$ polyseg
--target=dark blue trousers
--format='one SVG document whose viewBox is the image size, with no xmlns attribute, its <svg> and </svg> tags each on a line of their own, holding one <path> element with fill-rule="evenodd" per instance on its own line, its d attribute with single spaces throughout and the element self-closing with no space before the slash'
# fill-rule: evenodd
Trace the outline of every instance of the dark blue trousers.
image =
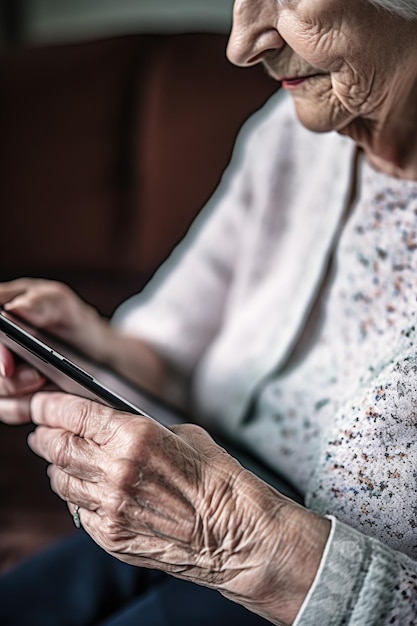
<svg viewBox="0 0 417 626">
<path fill-rule="evenodd" d="M 95 544 L 83 530 L 74 533 L 73 537 L 24 562 L 0 577 L 0 626 L 85 626 L 89 625 L 112 626 L 229 626 L 236 623 L 240 626 L 265 626 L 267 622 L 242 607 L 227 600 L 217 592 L 186 582 L 156 571 L 143 569 L 127 565 L 108 555 Z"/>
</svg>

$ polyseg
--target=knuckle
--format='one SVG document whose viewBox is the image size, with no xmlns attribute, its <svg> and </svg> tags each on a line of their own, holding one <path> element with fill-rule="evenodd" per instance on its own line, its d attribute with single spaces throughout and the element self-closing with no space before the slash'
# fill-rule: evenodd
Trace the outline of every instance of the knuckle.
<svg viewBox="0 0 417 626">
<path fill-rule="evenodd" d="M 44 284 L 40 292 L 40 296 L 46 301 L 56 306 L 64 305 L 64 303 L 68 304 L 71 299 L 73 292 L 70 287 L 66 284 L 58 281 L 53 281 L 51 280 Z"/>
<path fill-rule="evenodd" d="M 111 475 L 111 482 L 102 500 L 102 504 L 103 508 L 106 512 L 106 517 L 116 525 L 122 523 L 131 517 L 132 502 L 137 502 L 140 497 L 140 487 L 143 477 L 141 470 L 133 461 L 123 459 L 113 463 L 110 467 Z"/>
<path fill-rule="evenodd" d="M 112 482 L 117 492 L 123 493 L 129 488 L 137 485 L 140 477 L 140 472 L 136 463 L 128 458 L 123 458 L 112 461 L 110 468 L 110 474 L 112 478 Z"/>
<path fill-rule="evenodd" d="M 76 437 L 75 433 L 64 432 L 59 435 L 55 445 L 56 449 L 56 459 L 57 465 L 63 468 L 70 466 L 73 457 L 74 445 L 74 441 Z"/>
<path fill-rule="evenodd" d="M 63 283 L 56 281 L 51 281 L 45 285 L 45 293 L 50 296 L 59 298 L 68 294 L 70 290 L 68 286 Z"/>
<path fill-rule="evenodd" d="M 73 397 L 70 407 L 71 415 L 71 426 L 73 431 L 79 433 L 82 438 L 85 434 L 88 420 L 92 412 L 92 402 L 89 400 L 83 398 Z"/>
<path fill-rule="evenodd" d="M 115 527 L 119 526 L 121 524 L 125 521 L 127 517 L 125 513 L 126 511 L 126 507 L 124 503 L 124 499 L 115 495 L 112 499 L 109 498 L 105 504 L 106 517 L 109 523 Z"/>
<path fill-rule="evenodd" d="M 126 459 L 132 459 L 139 460 L 140 458 L 141 463 L 146 463 L 155 444 L 155 438 L 157 431 L 154 424 L 149 420 L 140 421 L 135 417 L 116 421 L 116 428 L 113 432 L 113 436 L 123 443 L 123 447 Z M 111 421 L 111 427 L 114 428 L 115 423 Z"/>
<path fill-rule="evenodd" d="M 152 446 L 160 442 L 166 434 L 166 431 L 157 423 L 150 419 L 143 419 L 140 424 L 140 429 L 136 439 L 136 443 L 142 455 L 149 455 Z"/>
<path fill-rule="evenodd" d="M 101 533 L 102 538 L 101 543 L 104 549 L 109 552 L 118 552 L 120 547 L 120 537 L 121 533 L 119 524 L 116 523 L 107 517 L 103 522 Z"/>
<path fill-rule="evenodd" d="M 69 475 L 62 471 L 58 470 L 51 474 L 50 480 L 51 486 L 54 492 L 58 494 L 65 500 L 69 500 L 70 490 L 70 479 Z"/>
</svg>

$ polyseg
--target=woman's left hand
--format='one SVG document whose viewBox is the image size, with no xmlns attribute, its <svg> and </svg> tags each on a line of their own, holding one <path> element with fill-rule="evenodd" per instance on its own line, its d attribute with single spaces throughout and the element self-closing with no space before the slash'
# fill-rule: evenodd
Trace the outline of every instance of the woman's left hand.
<svg viewBox="0 0 417 626">
<path fill-rule="evenodd" d="M 151 419 L 120 412 L 91 401 L 61 393 L 41 392 L 34 395 L 31 406 L 33 420 L 38 426 L 29 439 L 30 447 L 51 464 L 48 470 L 52 489 L 69 504 L 72 513 L 78 504 L 83 527 L 99 545 L 109 553 L 130 564 L 162 570 L 188 580 L 217 589 L 225 595 L 278 624 L 292 622 L 315 576 L 329 531 L 329 522 L 299 506 L 244 469 L 201 428 L 193 425 L 180 425 L 170 430 Z"/>
</svg>

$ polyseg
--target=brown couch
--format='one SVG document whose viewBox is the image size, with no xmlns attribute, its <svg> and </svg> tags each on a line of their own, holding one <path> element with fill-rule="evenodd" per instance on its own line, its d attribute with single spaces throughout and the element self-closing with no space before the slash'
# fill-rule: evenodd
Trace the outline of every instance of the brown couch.
<svg viewBox="0 0 417 626">
<path fill-rule="evenodd" d="M 232 67 L 225 59 L 226 35 L 196 33 L 183 35 L 139 35 L 74 45 L 23 48 L 0 57 L 0 204 L 2 212 L 0 259 L 0 281 L 23 275 L 42 276 L 66 281 L 107 316 L 121 300 L 141 288 L 182 235 L 217 184 L 230 155 L 236 132 L 250 113 L 259 108 L 277 86 L 258 67 L 245 70 Z M 50 491 L 43 462 L 28 451 L 25 440 L 30 427 L 0 427 L 0 571 L 58 537 L 74 529 L 65 505 Z"/>
</svg>

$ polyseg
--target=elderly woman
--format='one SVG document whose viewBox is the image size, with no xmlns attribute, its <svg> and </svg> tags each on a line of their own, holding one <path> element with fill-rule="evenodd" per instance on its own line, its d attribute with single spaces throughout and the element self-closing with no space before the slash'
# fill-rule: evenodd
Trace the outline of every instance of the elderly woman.
<svg viewBox="0 0 417 626">
<path fill-rule="evenodd" d="M 27 366 L 18 365 L 3 347 L 0 415 L 10 424 L 30 419 L 38 426 L 28 441 L 31 448 L 48 461 L 51 484 L 95 543 L 81 539 L 6 575 L 1 586 L 0 615 L 3 624 L 212 624 L 238 624 L 357 625 L 417 624 L 417 416 L 416 304 L 417 274 L 417 0 L 236 0 L 228 54 L 231 62 L 245 66 L 260 62 L 284 88 L 267 106 L 256 126 L 250 125 L 243 152 L 211 204 L 179 250 L 144 293 L 120 307 L 111 326 L 64 286 L 26 279 L 1 285 L 0 298 L 7 308 L 73 342 L 93 356 L 171 400 L 184 403 L 194 424 L 179 425 L 169 430 L 155 421 L 123 413 L 64 393 L 39 391 L 45 381 Z M 304 494 L 305 508 L 262 481 L 216 444 L 201 426 L 246 446 Z M 55 579 L 56 595 L 41 581 L 48 571 Z M 92 604 L 99 586 L 105 597 Z M 30 610 L 12 599 L 25 598 Z M 171 588 L 171 604 L 162 590 Z M 108 583 L 98 582 L 98 569 Z M 135 566 L 130 568 L 104 553 Z"/>
</svg>

